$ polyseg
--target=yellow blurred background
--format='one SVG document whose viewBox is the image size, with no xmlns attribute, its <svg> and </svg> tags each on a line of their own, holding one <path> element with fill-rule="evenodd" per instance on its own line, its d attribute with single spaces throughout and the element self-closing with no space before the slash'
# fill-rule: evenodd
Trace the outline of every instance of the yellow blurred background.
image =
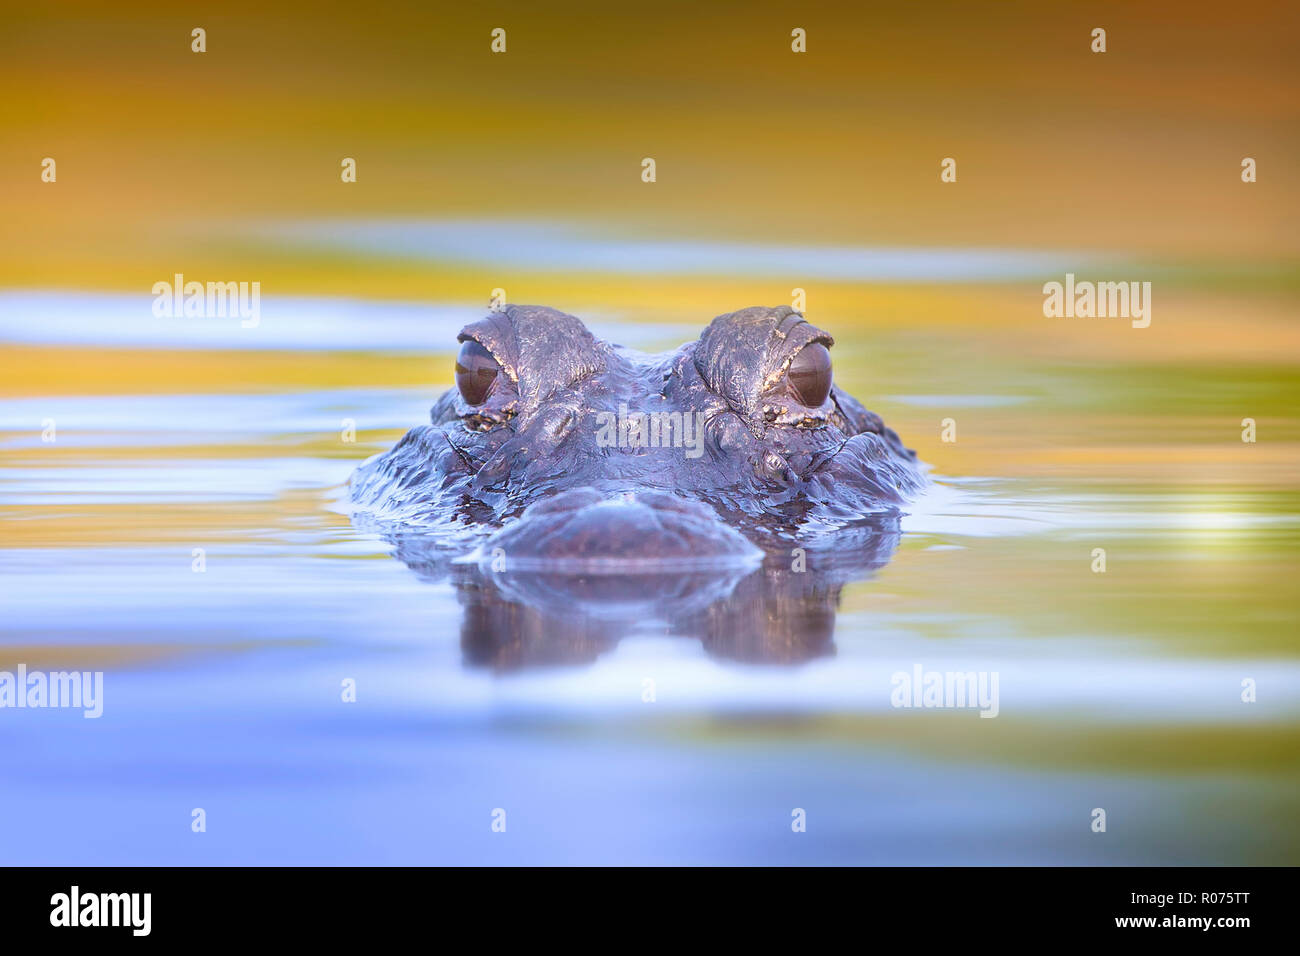
<svg viewBox="0 0 1300 956">
<path fill-rule="evenodd" d="M 167 4 L 7 6 L 0 38 L 3 222 L 0 232 L 0 287 L 145 291 L 177 272 L 200 279 L 260 281 L 263 295 L 312 294 L 455 303 L 474 315 L 501 286 L 512 301 L 543 302 L 577 313 L 696 325 L 732 308 L 789 301 L 793 285 L 807 289 L 809 316 L 834 332 L 871 383 L 904 388 L 921 370 L 885 360 L 923 346 L 931 374 L 957 387 L 988 387 L 967 365 L 1014 353 L 1018 363 L 1294 365 L 1300 354 L 1297 326 L 1298 22 L 1295 4 L 969 3 L 834 5 L 660 3 L 614 10 L 605 4 L 213 4 L 180 11 Z M 289 242 L 274 229 L 354 222 L 436 222 L 445 220 L 579 225 L 620 238 L 862 248 L 1054 250 L 1113 263 L 1105 279 L 1155 280 L 1155 322 L 1140 332 L 1121 322 L 1043 319 L 1041 280 L 992 282 L 819 278 L 546 267 L 524 259 L 511 267 Z M 9 393 L 430 383 L 429 367 L 417 356 L 200 352 L 178 357 L 143 348 L 106 350 L 29 344 L 6 346 L 0 388 Z M 1169 402 L 1198 376 L 1189 371 L 1158 398 Z M 957 183 L 940 182 L 942 158 L 957 160 Z M 1258 182 L 1241 182 L 1242 157 L 1257 160 Z M 342 158 L 357 160 L 357 183 L 341 182 Z M 492 53 L 490 32 L 506 29 L 507 53 Z M 790 51 L 794 27 L 807 31 L 807 53 Z M 641 181 L 642 158 L 657 160 L 657 182 Z M 57 182 L 40 181 L 44 157 L 57 160 Z M 1091 52 L 1093 28 L 1106 29 L 1107 52 Z M 206 30 L 206 53 L 191 51 L 193 28 Z M 1286 382 L 1271 400 L 1295 398 L 1293 375 Z"/>
<path fill-rule="evenodd" d="M 485 299 L 484 276 L 364 261 L 316 261 L 274 254 L 239 236 L 248 223 L 352 217 L 527 218 L 595 223 L 642 235 L 905 246 L 1000 246 L 1118 252 L 1196 265 L 1213 274 L 1291 271 L 1297 254 L 1298 23 L 1295 4 L 947 3 L 871 5 L 667 3 L 613 9 L 607 4 L 223 4 L 7 5 L 0 43 L 4 223 L 0 281 L 13 285 L 140 288 L 182 263 L 192 271 L 256 272 L 268 289 Z M 640 161 L 650 155 L 658 164 L 658 182 L 642 184 Z M 958 183 L 940 184 L 939 162 L 957 159 Z M 341 158 L 357 159 L 358 183 L 340 182 Z M 41 159 L 57 159 L 58 183 L 41 183 Z M 1257 159 L 1258 183 L 1241 183 L 1240 162 Z M 808 53 L 791 53 L 792 28 L 806 29 Z M 508 31 L 505 55 L 488 49 L 494 27 Z M 1107 52 L 1090 52 L 1092 28 L 1107 29 Z M 207 30 L 207 52 L 190 51 L 193 27 Z M 524 279 L 551 293 L 543 275 Z"/>
</svg>

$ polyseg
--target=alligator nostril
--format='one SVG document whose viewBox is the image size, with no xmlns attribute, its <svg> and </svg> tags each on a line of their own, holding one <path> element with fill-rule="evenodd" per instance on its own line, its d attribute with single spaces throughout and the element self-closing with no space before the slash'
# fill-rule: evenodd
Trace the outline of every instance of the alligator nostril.
<svg viewBox="0 0 1300 956">
<path fill-rule="evenodd" d="M 566 412 L 564 415 L 548 423 L 545 427 L 551 439 L 557 443 L 566 436 L 574 428 L 578 421 L 578 416 L 572 412 Z"/>
<path fill-rule="evenodd" d="M 790 476 L 789 466 L 785 458 L 774 452 L 768 451 L 760 460 L 758 469 L 760 476 L 770 479 L 784 478 L 788 480 Z"/>
</svg>

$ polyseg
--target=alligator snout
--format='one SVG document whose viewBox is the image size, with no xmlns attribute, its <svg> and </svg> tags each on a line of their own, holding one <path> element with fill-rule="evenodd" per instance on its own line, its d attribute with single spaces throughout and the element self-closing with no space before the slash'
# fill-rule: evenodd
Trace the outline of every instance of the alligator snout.
<svg viewBox="0 0 1300 956">
<path fill-rule="evenodd" d="M 645 491 L 608 494 L 586 486 L 560 493 L 528 507 L 520 518 L 494 534 L 478 551 L 478 561 L 496 570 L 540 570 L 575 573 L 618 574 L 719 569 L 760 565 L 763 552 L 718 517 L 713 508 L 669 494 Z"/>
</svg>

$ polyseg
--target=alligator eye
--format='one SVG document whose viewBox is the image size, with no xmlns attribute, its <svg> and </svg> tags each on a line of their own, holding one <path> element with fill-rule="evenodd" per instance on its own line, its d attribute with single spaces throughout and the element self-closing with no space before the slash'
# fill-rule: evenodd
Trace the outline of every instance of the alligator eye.
<svg viewBox="0 0 1300 956">
<path fill-rule="evenodd" d="M 787 378 L 798 400 L 804 405 L 810 408 L 818 408 L 824 403 L 829 395 L 832 384 L 832 364 L 829 351 L 824 345 L 813 343 L 803 348 L 796 356 L 789 367 Z"/>
<path fill-rule="evenodd" d="M 468 404 L 476 406 L 482 404 L 489 396 L 496 382 L 500 367 L 496 360 L 486 348 L 474 340 L 465 340 L 457 357 L 455 365 L 455 380 L 461 395 Z"/>
</svg>

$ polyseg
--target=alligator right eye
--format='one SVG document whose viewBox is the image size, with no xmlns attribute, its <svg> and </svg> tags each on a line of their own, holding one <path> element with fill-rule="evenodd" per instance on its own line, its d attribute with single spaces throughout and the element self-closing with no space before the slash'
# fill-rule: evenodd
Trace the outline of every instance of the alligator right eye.
<svg viewBox="0 0 1300 956">
<path fill-rule="evenodd" d="M 826 402 L 831 390 L 833 378 L 831 357 L 828 349 L 820 343 L 812 343 L 801 350 L 792 362 L 787 373 L 788 380 L 800 402 L 806 406 L 815 409 L 820 407 Z"/>
<path fill-rule="evenodd" d="M 496 360 L 486 348 L 475 340 L 465 340 L 457 357 L 455 365 L 455 379 L 459 392 L 468 404 L 476 406 L 485 402 L 491 393 L 501 370 Z"/>
</svg>

